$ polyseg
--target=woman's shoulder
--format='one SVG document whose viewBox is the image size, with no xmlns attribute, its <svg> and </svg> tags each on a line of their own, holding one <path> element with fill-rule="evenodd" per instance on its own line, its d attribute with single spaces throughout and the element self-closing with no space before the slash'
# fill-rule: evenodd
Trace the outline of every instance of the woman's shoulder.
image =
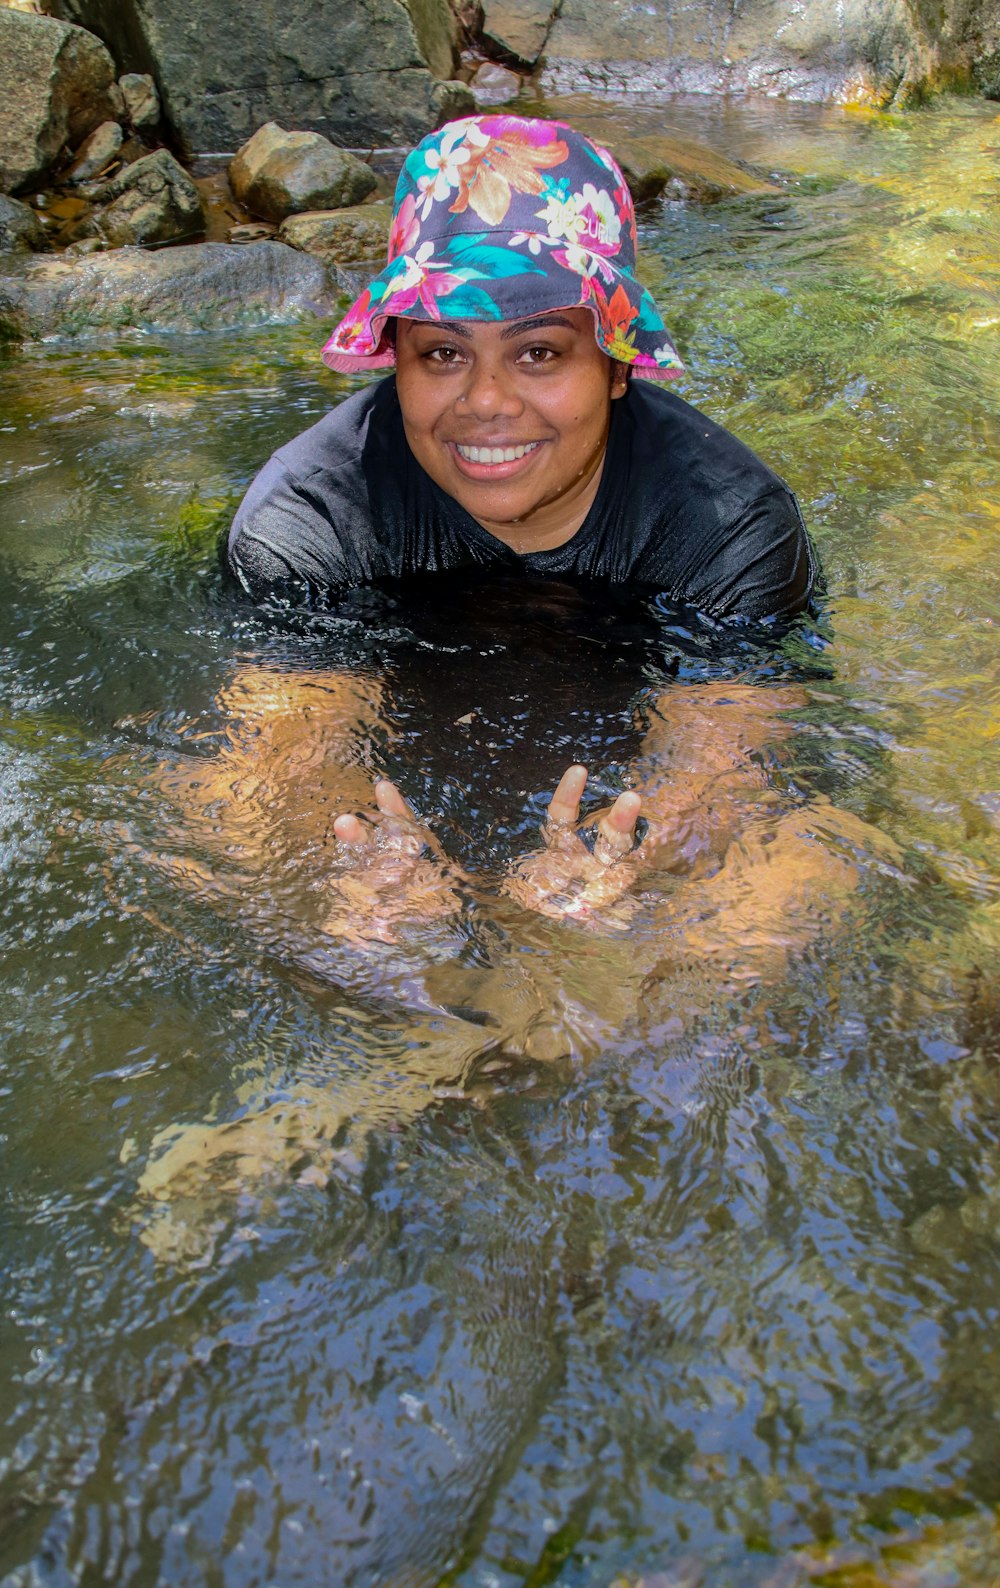
<svg viewBox="0 0 1000 1588">
<path fill-rule="evenodd" d="M 695 493 L 724 497 L 735 490 L 748 498 L 776 488 L 787 489 L 783 480 L 744 442 L 678 394 L 646 380 L 631 381 L 626 399 L 632 424 L 633 466 Z"/>
<path fill-rule="evenodd" d="M 394 378 L 374 382 L 356 391 L 329 410 L 321 419 L 276 450 L 273 458 L 294 477 L 304 480 L 318 473 L 337 473 L 361 466 L 371 450 L 395 446 L 394 433 L 401 425 Z"/>
</svg>

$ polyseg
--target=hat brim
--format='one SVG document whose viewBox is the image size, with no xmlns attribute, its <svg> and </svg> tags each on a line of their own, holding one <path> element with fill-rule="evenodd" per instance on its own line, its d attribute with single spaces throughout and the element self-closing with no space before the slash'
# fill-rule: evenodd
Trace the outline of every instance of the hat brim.
<svg viewBox="0 0 1000 1588">
<path fill-rule="evenodd" d="M 357 373 L 393 366 L 396 349 L 385 336 L 386 322 L 397 317 L 433 323 L 513 321 L 550 310 L 586 307 L 593 313 L 597 345 L 611 358 L 629 366 L 637 376 L 660 380 L 676 379 L 684 367 L 652 297 L 635 276 L 616 267 L 609 258 L 561 239 L 493 231 L 425 240 L 415 256 L 398 255 L 372 280 L 341 320 L 323 350 L 324 363 L 340 373 Z"/>
</svg>

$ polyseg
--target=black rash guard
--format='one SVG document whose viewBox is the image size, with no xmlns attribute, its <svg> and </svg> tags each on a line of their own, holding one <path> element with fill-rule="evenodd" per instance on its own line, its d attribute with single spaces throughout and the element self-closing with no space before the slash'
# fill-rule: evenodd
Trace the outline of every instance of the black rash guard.
<svg viewBox="0 0 1000 1588">
<path fill-rule="evenodd" d="M 641 380 L 631 382 L 624 397 L 613 402 L 608 448 L 598 492 L 582 526 L 568 542 L 553 549 L 518 555 L 486 530 L 420 468 L 406 441 L 393 377 L 357 392 L 273 455 L 252 484 L 236 516 L 228 542 L 228 566 L 254 600 L 293 599 L 324 606 L 344 589 L 420 572 L 481 567 L 652 589 L 717 617 L 760 619 L 797 612 L 807 605 L 817 577 L 815 559 L 794 495 L 744 444 L 676 395 Z"/>
</svg>

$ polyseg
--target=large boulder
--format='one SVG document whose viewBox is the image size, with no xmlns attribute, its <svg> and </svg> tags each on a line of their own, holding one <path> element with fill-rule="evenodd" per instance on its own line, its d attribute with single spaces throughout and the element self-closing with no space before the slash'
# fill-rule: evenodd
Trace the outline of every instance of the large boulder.
<svg viewBox="0 0 1000 1588">
<path fill-rule="evenodd" d="M 377 177 L 370 167 L 346 151 L 337 148 L 319 133 L 286 131 L 272 121 L 261 127 L 239 151 L 229 166 L 230 184 L 237 199 L 251 212 L 277 224 L 289 215 L 309 211 L 338 208 L 361 203 L 377 187 Z"/>
<path fill-rule="evenodd" d="M 936 4 L 899 0 L 803 0 L 791 7 L 783 0 L 695 0 L 682 6 L 671 0 L 564 0 L 553 12 L 545 47 L 543 87 L 551 92 L 600 89 L 621 92 L 760 92 L 802 99 L 883 103 L 921 92 L 925 87 L 978 78 L 981 84 L 1000 41 L 1000 8 L 996 0 L 942 0 Z"/>
<path fill-rule="evenodd" d="M 112 56 L 97 38 L 72 24 L 49 17 L 0 7 L 0 191 L 18 192 L 42 181 L 59 161 L 67 147 L 76 145 L 101 122 L 116 118 L 122 108 Z"/>
<path fill-rule="evenodd" d="M 83 337 L 134 328 L 159 331 L 215 330 L 336 313 L 338 300 L 322 262 L 274 241 L 236 246 L 221 243 L 183 246 L 163 250 L 127 249 L 70 260 L 65 256 L 47 256 L 24 261 L 12 255 L 0 280 L 0 342 L 56 337 Z"/>
<path fill-rule="evenodd" d="M 91 231 L 113 247 L 161 244 L 198 236 L 205 231 L 205 215 L 200 194 L 191 178 L 167 150 L 161 149 L 137 160 L 91 194 L 99 206 L 89 224 Z"/>
<path fill-rule="evenodd" d="M 0 194 L 0 254 L 9 252 L 28 251 L 44 247 L 45 240 L 43 229 L 33 211 L 26 205 L 14 199 Z"/>
<path fill-rule="evenodd" d="M 233 153 L 266 120 L 321 132 L 335 143 L 354 148 L 416 141 L 435 123 L 434 91 L 436 79 L 453 76 L 455 23 L 449 0 L 283 0 L 277 5 L 234 5 L 231 0 L 50 0 L 61 5 L 63 14 L 94 29 L 110 46 L 122 71 L 152 72 L 159 88 L 164 116 L 183 153 Z"/>
</svg>

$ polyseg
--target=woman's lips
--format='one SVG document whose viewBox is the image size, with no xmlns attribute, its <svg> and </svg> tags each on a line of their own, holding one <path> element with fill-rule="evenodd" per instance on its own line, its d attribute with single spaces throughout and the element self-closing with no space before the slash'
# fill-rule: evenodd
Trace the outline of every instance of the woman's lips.
<svg viewBox="0 0 1000 1588">
<path fill-rule="evenodd" d="M 509 445 L 476 445 L 464 443 L 450 442 L 449 447 L 460 470 L 472 478 L 485 479 L 507 478 L 529 465 L 532 458 L 543 445 L 540 440 Z"/>
</svg>

